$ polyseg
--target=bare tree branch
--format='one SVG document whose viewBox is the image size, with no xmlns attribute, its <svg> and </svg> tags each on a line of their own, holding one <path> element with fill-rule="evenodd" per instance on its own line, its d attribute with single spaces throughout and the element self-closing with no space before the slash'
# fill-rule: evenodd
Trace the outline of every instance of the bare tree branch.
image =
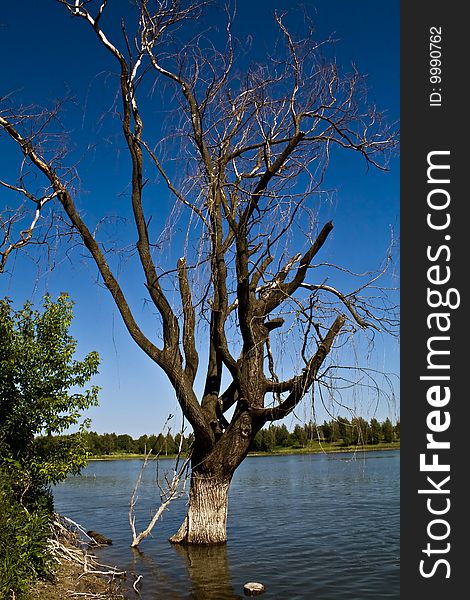
<svg viewBox="0 0 470 600">
<path fill-rule="evenodd" d="M 15 144 L 20 158 L 15 184 L 0 180 L 1 189 L 18 203 L 1 212 L 0 270 L 4 270 L 11 253 L 50 239 L 59 223 L 68 239 L 74 233 L 93 260 L 133 340 L 166 374 L 195 435 L 188 517 L 174 540 L 192 543 L 225 542 L 226 496 L 233 472 L 244 458 L 257 431 L 267 422 L 287 416 L 327 370 L 332 349 L 345 345 L 357 331 L 392 331 L 396 325 L 395 310 L 386 290 L 379 285 L 391 262 L 346 293 L 339 282 L 324 272 L 339 274 L 325 262 L 314 265 L 334 226 L 330 220 L 322 225 L 321 202 L 324 181 L 334 150 L 362 155 L 366 166 L 383 170 L 396 145 L 396 132 L 385 124 L 378 109 L 365 103 L 364 80 L 354 67 L 348 74 L 320 53 L 325 42 L 316 40 L 310 27 L 303 38 L 292 35 L 285 13 L 274 14 L 279 40 L 273 55 L 247 66 L 246 56 L 240 56 L 232 36 L 233 14 L 226 8 L 225 41 L 222 45 L 220 33 L 201 29 L 205 0 L 142 0 L 132 9 L 137 17 L 134 27 L 108 28 L 107 22 L 112 15 L 107 0 L 57 0 L 76 21 L 83 21 L 117 69 L 118 83 L 111 116 L 119 122 L 111 148 L 120 154 L 124 142 L 129 181 L 121 199 L 128 200 L 131 228 L 127 228 L 120 245 L 106 242 L 101 215 L 95 224 L 76 204 L 79 161 L 67 166 L 66 146 L 57 131 L 59 104 L 48 110 L 10 107 L 11 99 L 0 98 L 0 131 Z M 117 259 L 138 265 L 147 302 L 155 307 L 157 326 L 150 336 L 143 332 L 116 266 Z M 282 352 L 286 336 L 297 355 L 293 368 L 283 368 Z M 213 498 L 212 522 L 203 522 L 203 498 Z M 176 496 L 181 474 L 168 482 L 166 502 Z M 129 515 L 134 542 L 139 538 L 132 517 L 136 493 L 135 489 Z M 148 125 L 155 112 L 149 113 L 150 97 L 162 121 Z M 200 376 L 204 384 L 202 395 L 196 391 Z M 164 253 L 168 243 L 179 250 Z M 274 394 L 275 405 L 270 404 L 268 394 Z"/>
<path fill-rule="evenodd" d="M 263 409 L 260 416 L 268 421 L 277 420 L 286 416 L 292 411 L 309 388 L 316 377 L 319 369 L 328 354 L 335 339 L 339 334 L 344 324 L 345 320 L 344 315 L 339 315 L 333 324 L 316 352 L 312 357 L 307 365 L 303 370 L 302 374 L 292 379 L 288 382 L 278 383 L 276 382 L 268 387 L 273 391 L 280 391 L 290 390 L 288 397 L 278 406 L 273 408 Z"/>
</svg>

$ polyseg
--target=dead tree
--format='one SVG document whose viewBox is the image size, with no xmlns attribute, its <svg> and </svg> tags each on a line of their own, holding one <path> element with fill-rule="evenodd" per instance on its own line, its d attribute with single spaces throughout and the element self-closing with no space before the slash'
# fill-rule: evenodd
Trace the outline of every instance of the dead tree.
<svg viewBox="0 0 470 600">
<path fill-rule="evenodd" d="M 363 103 L 364 80 L 356 70 L 342 74 L 334 62 L 322 57 L 322 45 L 308 30 L 303 39 L 294 39 L 287 26 L 287 15 L 275 14 L 280 39 L 273 57 L 264 63 L 238 68 L 236 45 L 232 39 L 232 17 L 228 14 L 224 47 L 217 51 L 220 35 L 194 33 L 203 21 L 204 2 L 180 2 L 176 0 L 141 0 L 132 40 L 123 24 L 121 36 L 111 39 L 104 27 L 108 1 L 58 0 L 77 21 L 83 21 L 114 61 L 118 71 L 120 124 L 129 158 L 129 197 L 135 228 L 135 247 L 143 277 L 143 286 L 159 317 L 161 339 L 144 333 L 101 241 L 76 207 L 71 175 L 63 166 L 65 156 L 53 154 L 43 140 L 50 124 L 43 115 L 35 127 L 34 115 L 1 103 L 0 130 L 15 143 L 22 156 L 21 173 L 16 181 L 1 180 L 6 192 L 15 192 L 31 205 L 34 215 L 18 210 L 3 219 L 2 267 L 10 254 L 35 240 L 35 230 L 51 205 L 92 256 L 133 340 L 169 378 L 183 413 L 195 432 L 188 514 L 171 541 L 192 544 L 213 544 L 226 542 L 227 496 L 233 473 L 246 456 L 254 437 L 264 424 L 289 415 L 318 379 L 334 345 L 346 344 L 349 335 L 362 330 L 388 330 L 395 324 L 384 295 L 377 300 L 377 282 L 371 277 L 375 290 L 369 295 L 367 284 L 358 284 L 354 290 L 342 291 L 323 275 L 318 279 L 317 261 L 334 223 L 318 223 L 319 194 L 331 155 L 338 151 L 358 153 L 371 168 L 386 169 L 387 156 L 396 143 L 395 134 L 383 124 L 379 111 Z M 171 220 L 179 219 L 187 230 L 185 250 L 175 265 L 168 265 L 158 252 L 160 234 L 150 220 L 163 207 L 162 185 L 175 202 Z M 166 110 L 173 108 L 169 123 L 148 127 L 157 140 L 146 136 L 144 81 L 160 87 Z M 298 370 L 285 374 L 276 356 L 287 333 L 291 344 L 298 348 Z M 203 352 L 206 383 L 199 397 L 194 384 Z M 26 189 L 26 169 L 41 179 L 42 194 Z"/>
<path fill-rule="evenodd" d="M 178 450 L 172 473 L 165 472 L 161 481 L 158 474 L 158 461 L 162 451 L 162 447 L 158 449 L 156 454 L 152 456 L 152 448 L 148 451 L 144 449 L 144 459 L 132 493 L 130 498 L 129 505 L 128 518 L 132 534 L 132 540 L 131 547 L 136 547 L 146 538 L 150 535 L 157 522 L 166 509 L 167 510 L 171 502 L 180 498 L 185 495 L 185 491 L 191 457 L 191 451 L 183 457 L 184 429 L 184 424 L 180 433 Z M 138 498 L 138 493 L 144 473 L 147 467 L 150 458 L 157 462 L 157 477 L 156 482 L 160 492 L 160 503 L 149 522 L 146 528 L 138 533 L 135 526 L 136 520 L 135 509 Z M 163 430 L 164 432 L 167 424 L 172 415 L 171 414 L 165 423 Z"/>
</svg>

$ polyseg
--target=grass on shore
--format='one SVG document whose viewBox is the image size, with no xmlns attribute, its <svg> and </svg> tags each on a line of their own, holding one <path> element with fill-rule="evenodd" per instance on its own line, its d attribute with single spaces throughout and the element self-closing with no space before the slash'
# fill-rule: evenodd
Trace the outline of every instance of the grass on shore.
<svg viewBox="0 0 470 600">
<path fill-rule="evenodd" d="M 320 442 L 318 439 L 310 442 L 308 446 L 304 447 L 295 447 L 297 446 L 285 447 L 279 446 L 274 448 L 270 451 L 258 451 L 250 452 L 249 456 L 297 455 L 302 454 L 342 452 L 359 452 L 385 450 L 396 450 L 400 448 L 400 442 L 382 442 L 372 445 L 353 445 L 345 446 L 340 442 Z M 112 454 L 90 456 L 88 460 L 113 460 L 136 459 L 144 459 L 144 455 L 137 453 L 127 453 L 117 452 Z M 158 458 L 176 458 L 176 454 L 160 454 Z"/>
<path fill-rule="evenodd" d="M 363 452 L 385 450 L 395 450 L 400 449 L 400 442 L 393 442 L 389 443 L 383 442 L 373 445 L 351 445 L 345 446 L 338 442 L 329 443 L 316 440 L 311 442 L 308 447 L 277 447 L 268 452 L 250 452 L 248 456 L 256 456 L 289 455 L 312 454 L 318 453 L 359 452 Z"/>
</svg>

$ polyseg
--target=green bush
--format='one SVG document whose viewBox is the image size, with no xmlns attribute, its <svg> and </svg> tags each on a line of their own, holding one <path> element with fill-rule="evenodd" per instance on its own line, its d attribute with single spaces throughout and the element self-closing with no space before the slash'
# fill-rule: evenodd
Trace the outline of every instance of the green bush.
<svg viewBox="0 0 470 600">
<path fill-rule="evenodd" d="M 53 563 L 50 555 L 47 551 L 47 542 L 51 532 L 51 525 L 52 505 L 50 495 L 45 491 L 38 493 L 27 509 L 19 502 L 12 480 L 11 473 L 4 469 L 0 470 L 0 598 L 9 599 L 13 597 L 13 591 L 19 600 L 30 584 L 38 578 L 50 578 L 52 574 Z"/>
<path fill-rule="evenodd" d="M 66 294 L 62 294 L 55 303 L 48 295 L 44 299 L 42 312 L 35 310 L 29 302 L 21 310 L 14 310 L 8 298 L 0 302 L 0 599 L 22 598 L 30 584 L 40 578 L 49 578 L 52 573 L 53 560 L 48 548 L 53 510 L 52 497 L 48 487 L 66 478 L 69 473 L 78 473 L 88 460 L 85 433 L 87 422 L 80 422 L 82 411 L 97 404 L 98 387 L 83 389 L 91 377 L 97 373 L 99 358 L 96 352 L 91 352 L 81 361 L 75 358 L 77 342 L 68 332 L 73 318 L 72 303 Z M 61 435 L 74 425 L 80 432 L 67 436 Z"/>
<path fill-rule="evenodd" d="M 82 411 L 96 405 L 98 401 L 98 386 L 83 389 L 92 376 L 98 372 L 99 358 L 97 352 L 90 352 L 82 361 L 75 358 L 77 342 L 69 333 L 73 317 L 73 302 L 64 293 L 55 301 L 45 295 L 42 312 L 35 310 L 29 302 L 21 310 L 14 310 L 8 298 L 0 301 L 0 464 L 7 461 L 23 474 L 25 486 L 31 487 L 41 483 L 53 484 L 65 479 L 68 473 L 77 473 L 87 463 L 87 452 L 84 439 L 80 435 L 52 440 L 53 436 L 59 436 L 75 425 L 81 432 L 86 428 L 87 422 L 80 422 Z M 46 440 L 37 440 L 42 435 Z"/>
</svg>

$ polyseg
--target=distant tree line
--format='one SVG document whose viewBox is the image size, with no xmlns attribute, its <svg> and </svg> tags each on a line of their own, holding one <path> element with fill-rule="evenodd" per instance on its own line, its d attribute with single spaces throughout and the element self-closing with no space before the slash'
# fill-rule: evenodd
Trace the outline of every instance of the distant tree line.
<svg viewBox="0 0 470 600">
<path fill-rule="evenodd" d="M 130 435 L 111 433 L 100 434 L 90 431 L 85 434 L 88 446 L 88 450 L 91 456 L 110 455 L 117 453 L 122 454 L 143 454 L 152 451 L 152 455 L 159 454 L 163 456 L 177 454 L 181 443 L 181 449 L 183 453 L 187 453 L 193 441 L 193 433 L 183 437 L 182 443 L 180 432 L 174 436 L 169 432 L 165 434 L 151 435 L 144 434 L 137 439 L 133 439 Z"/>
<path fill-rule="evenodd" d="M 289 431 L 285 424 L 277 425 L 273 424 L 257 433 L 250 450 L 256 452 L 270 452 L 278 448 L 293 448 L 297 449 L 308 448 L 313 442 L 334 443 L 340 446 L 361 445 L 374 445 L 399 441 L 400 437 L 400 423 L 393 424 L 388 417 L 383 423 L 374 418 L 368 421 L 360 417 L 355 417 L 349 420 L 343 416 L 318 425 L 312 422 L 304 425 L 296 425 L 293 431 Z M 126 434 L 107 433 L 101 434 L 92 431 L 84 434 L 90 455 L 95 456 L 118 454 L 143 454 L 152 450 L 152 454 L 159 454 L 163 456 L 176 454 L 180 446 L 181 434 L 177 433 L 174 437 L 170 432 L 163 434 L 142 435 L 137 440 Z M 183 453 L 187 453 L 193 441 L 193 434 L 184 437 L 181 446 Z"/>
<path fill-rule="evenodd" d="M 313 442 L 334 443 L 340 446 L 363 445 L 376 445 L 380 443 L 392 443 L 400 440 L 400 421 L 393 425 L 388 417 L 382 424 L 375 417 L 368 421 L 360 417 L 355 417 L 349 420 L 343 416 L 318 425 L 312 422 L 304 425 L 296 425 L 291 433 L 284 424 L 280 425 L 272 425 L 258 432 L 250 450 L 257 452 L 270 452 L 279 447 L 303 449 L 310 446 Z"/>
</svg>

